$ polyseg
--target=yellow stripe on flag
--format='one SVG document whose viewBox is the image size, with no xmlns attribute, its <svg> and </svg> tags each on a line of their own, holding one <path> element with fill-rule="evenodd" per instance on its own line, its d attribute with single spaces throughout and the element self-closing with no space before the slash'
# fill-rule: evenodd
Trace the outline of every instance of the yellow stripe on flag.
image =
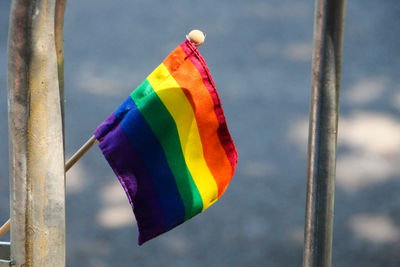
<svg viewBox="0 0 400 267">
<path fill-rule="evenodd" d="M 202 144 L 195 116 L 192 107 L 185 94 L 163 63 L 146 78 L 163 103 L 173 118 L 176 124 L 185 160 L 188 168 L 203 200 L 203 211 L 214 203 L 218 197 L 218 187 L 206 163 L 203 152 Z"/>
</svg>

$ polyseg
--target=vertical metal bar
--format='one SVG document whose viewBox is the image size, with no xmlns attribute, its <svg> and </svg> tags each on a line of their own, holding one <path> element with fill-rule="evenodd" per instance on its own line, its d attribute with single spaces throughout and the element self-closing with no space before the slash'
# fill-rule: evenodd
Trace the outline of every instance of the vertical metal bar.
<svg viewBox="0 0 400 267">
<path fill-rule="evenodd" d="M 308 151 L 307 184 L 305 231 L 303 266 L 312 267 L 326 267 L 331 266 L 332 250 L 332 234 L 334 199 L 334 192 L 336 161 L 337 133 L 339 104 L 340 79 L 341 71 L 342 47 L 345 9 L 345 0 L 316 0 L 314 30 L 314 47 L 313 54 L 310 111 Z"/>
<path fill-rule="evenodd" d="M 61 105 L 55 34 L 56 0 L 13 0 L 11 7 L 8 49 L 8 92 L 10 159 L 10 194 L 11 228 L 11 256 L 12 264 L 16 266 L 65 266 L 65 181 Z"/>
<path fill-rule="evenodd" d="M 63 137 L 65 132 L 65 126 L 64 109 L 65 105 L 64 74 L 64 36 L 63 32 L 64 26 L 64 17 L 66 5 L 67 0 L 56 0 L 55 23 L 55 42 L 57 55 L 58 75 L 60 95 L 60 100 L 62 120 Z M 65 138 L 64 141 L 64 152 L 65 150 Z"/>
</svg>

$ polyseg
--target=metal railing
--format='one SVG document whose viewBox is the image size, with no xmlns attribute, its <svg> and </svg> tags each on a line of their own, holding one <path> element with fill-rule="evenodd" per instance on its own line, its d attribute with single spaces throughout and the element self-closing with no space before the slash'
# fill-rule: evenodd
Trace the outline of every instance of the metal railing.
<svg viewBox="0 0 400 267">
<path fill-rule="evenodd" d="M 8 85 L 10 156 L 10 176 L 11 244 L 7 242 L 0 242 L 0 267 L 12 266 L 65 266 L 65 183 L 63 118 L 64 114 L 63 27 L 66 0 L 14 0 L 11 7 L 8 50 Z M 341 64 L 345 6 L 345 0 L 315 0 L 314 42 L 310 108 L 305 231 L 303 267 L 331 267 L 334 191 Z"/>
</svg>

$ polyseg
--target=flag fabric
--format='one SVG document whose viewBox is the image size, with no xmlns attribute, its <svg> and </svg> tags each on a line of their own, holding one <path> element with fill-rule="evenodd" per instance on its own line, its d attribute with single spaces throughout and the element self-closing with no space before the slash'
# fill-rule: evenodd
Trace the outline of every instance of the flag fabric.
<svg viewBox="0 0 400 267">
<path fill-rule="evenodd" d="M 139 245 L 179 225 L 212 205 L 225 191 L 234 173 L 237 162 L 237 152 L 228 129 L 217 91 L 205 61 L 195 46 L 190 41 L 185 41 L 175 49 L 97 129 L 94 134 L 105 157 L 125 190 L 135 215 L 139 231 Z"/>
</svg>

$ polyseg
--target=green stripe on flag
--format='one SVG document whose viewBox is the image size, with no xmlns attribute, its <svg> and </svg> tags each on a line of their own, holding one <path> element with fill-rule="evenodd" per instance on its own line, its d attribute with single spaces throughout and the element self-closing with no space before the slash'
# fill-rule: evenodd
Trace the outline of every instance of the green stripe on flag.
<svg viewBox="0 0 400 267">
<path fill-rule="evenodd" d="M 147 80 L 145 80 L 137 89 L 132 92 L 131 97 L 142 115 L 150 127 L 162 146 L 169 166 L 174 176 L 177 187 L 185 207 L 185 221 L 202 211 L 203 203 L 199 192 L 188 169 L 184 158 L 176 124 L 174 120 L 164 105 Z"/>
</svg>

